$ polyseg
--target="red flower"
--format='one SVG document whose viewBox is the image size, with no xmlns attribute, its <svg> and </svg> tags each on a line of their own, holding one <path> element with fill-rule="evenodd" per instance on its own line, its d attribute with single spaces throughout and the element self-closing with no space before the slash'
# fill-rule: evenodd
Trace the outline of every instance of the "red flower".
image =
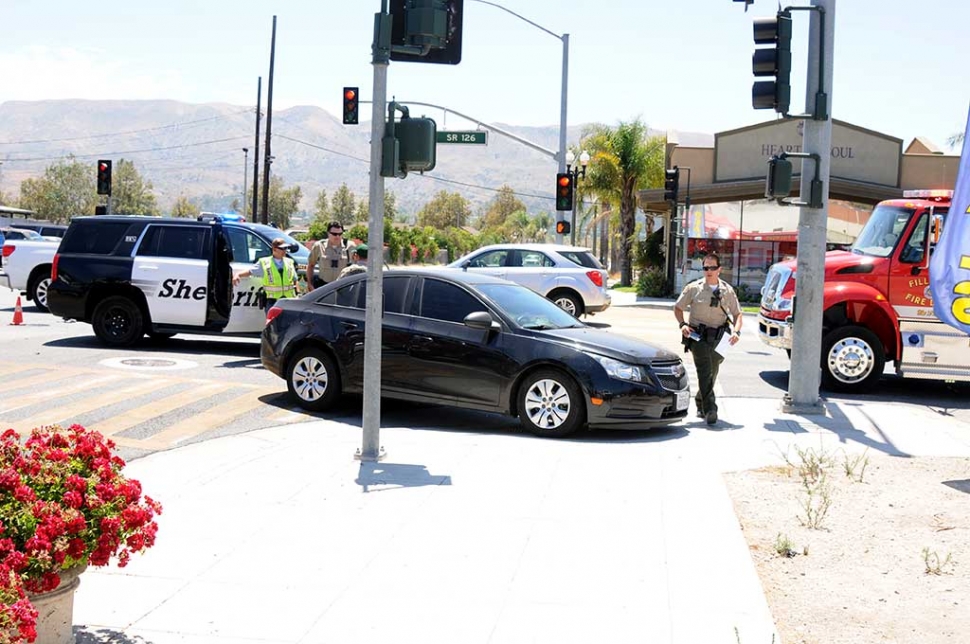
<svg viewBox="0 0 970 644">
<path fill-rule="evenodd" d="M 3 511 L 0 532 L 0 592 L 2 592 L 2 565 L 23 583 L 27 590 L 39 592 L 56 588 L 60 571 L 80 565 L 104 566 L 116 557 L 120 565 L 125 565 L 133 552 L 141 552 L 154 545 L 158 528 L 155 518 L 163 511 L 160 503 L 142 494 L 141 483 L 123 476 L 124 461 L 112 453 L 115 444 L 98 433 L 75 424 L 66 430 L 53 426 L 35 429 L 22 443 L 18 432 L 8 430 L 0 434 L 0 507 Z M 0 644 L 11 629 L 6 629 L 3 610 L 14 605 L 17 599 L 12 597 L 11 602 L 0 602 Z"/>
</svg>

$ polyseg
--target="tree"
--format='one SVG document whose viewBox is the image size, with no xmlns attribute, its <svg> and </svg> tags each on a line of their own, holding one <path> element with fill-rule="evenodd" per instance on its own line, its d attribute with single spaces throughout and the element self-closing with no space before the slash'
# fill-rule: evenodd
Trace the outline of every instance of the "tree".
<svg viewBox="0 0 970 644">
<path fill-rule="evenodd" d="M 354 222 L 364 222 L 369 221 L 369 205 L 367 201 L 361 200 L 357 202 L 356 209 L 354 217 Z"/>
<path fill-rule="evenodd" d="M 173 206 L 171 212 L 171 217 L 179 217 L 196 218 L 200 213 L 200 207 L 183 195 L 180 195 Z"/>
<path fill-rule="evenodd" d="M 288 189 L 284 188 L 284 180 L 280 176 L 271 175 L 269 191 L 269 208 L 268 223 L 280 229 L 284 229 L 290 227 L 290 216 L 299 211 L 299 204 L 302 198 L 302 190 L 298 185 Z M 252 197 L 252 188 L 250 188 L 247 202 L 251 203 Z M 262 221 L 261 215 L 251 220 L 258 223 Z"/>
<path fill-rule="evenodd" d="M 143 179 L 131 160 L 120 159 L 113 169 L 112 188 L 113 212 L 126 215 L 158 215 L 160 211 L 153 190 L 152 182 Z"/>
<path fill-rule="evenodd" d="M 316 199 L 314 205 L 314 217 L 309 227 L 309 237 L 312 239 L 323 239 L 327 232 L 326 228 L 332 219 L 332 214 L 327 194 L 325 190 L 321 190 Z"/>
<path fill-rule="evenodd" d="M 9 196 L 0 189 L 0 205 L 5 205 L 9 203 L 14 203 L 10 195 Z"/>
<path fill-rule="evenodd" d="M 481 229 L 492 229 L 500 227 L 505 223 L 509 216 L 516 212 L 527 210 L 523 202 L 516 197 L 512 188 L 508 185 L 504 185 L 500 188 L 498 193 L 489 204 L 488 208 L 481 218 L 479 225 Z"/>
<path fill-rule="evenodd" d="M 331 203 L 331 211 L 333 219 L 344 224 L 352 222 L 354 215 L 356 203 L 356 198 L 354 194 L 344 182 L 334 193 Z"/>
<path fill-rule="evenodd" d="M 96 172 L 93 164 L 83 164 L 71 156 L 65 161 L 59 161 L 47 167 L 42 177 L 23 180 L 20 187 L 19 207 L 32 210 L 37 218 L 58 223 L 66 222 L 76 215 L 93 215 L 98 201 L 95 185 Z"/>
<path fill-rule="evenodd" d="M 302 198 L 302 191 L 300 187 L 285 188 L 283 178 L 271 174 L 269 196 L 269 211 L 268 220 L 270 224 L 280 229 L 289 228 L 291 215 L 299 211 L 299 204 Z"/>
<path fill-rule="evenodd" d="M 950 148 L 955 148 L 958 146 L 963 144 L 965 136 L 965 133 L 958 132 L 947 138 L 947 143 Z"/>
<path fill-rule="evenodd" d="M 393 221 L 397 220 L 398 216 L 396 199 L 396 195 L 387 189 L 384 194 L 384 218 Z"/>
<path fill-rule="evenodd" d="M 418 214 L 417 222 L 420 227 L 430 226 L 439 230 L 452 226 L 460 227 L 466 224 L 472 210 L 467 200 L 458 192 L 450 193 L 442 189 L 433 198 Z"/>
<path fill-rule="evenodd" d="M 665 138 L 661 136 L 649 137 L 647 126 L 638 119 L 631 122 L 620 122 L 616 128 L 595 125 L 584 134 L 583 147 L 590 151 L 591 159 L 585 180 L 589 183 L 587 189 L 599 196 L 602 201 L 619 204 L 619 238 L 620 246 L 619 261 L 622 286 L 630 286 L 632 282 L 632 263 L 631 258 L 637 206 L 637 192 L 642 189 L 663 186 Z"/>
</svg>

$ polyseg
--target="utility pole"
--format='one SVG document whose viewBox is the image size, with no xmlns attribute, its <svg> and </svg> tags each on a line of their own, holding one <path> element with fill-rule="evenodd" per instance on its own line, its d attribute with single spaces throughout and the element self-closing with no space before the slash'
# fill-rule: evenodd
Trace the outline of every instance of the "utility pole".
<svg viewBox="0 0 970 644">
<path fill-rule="evenodd" d="M 273 86 L 275 55 L 276 25 L 277 18 L 274 14 L 273 19 L 269 76 L 267 108 L 267 122 L 266 127 L 265 150 L 264 173 L 261 221 L 264 225 L 268 224 L 269 208 L 270 176 L 270 168 L 273 158 L 271 154 L 271 130 Z"/>
<path fill-rule="evenodd" d="M 245 211 L 247 198 L 248 165 L 248 148 L 241 148 L 244 152 L 244 179 L 242 195 L 241 207 L 244 215 Z"/>
<path fill-rule="evenodd" d="M 381 399 L 381 364 L 383 289 L 383 241 L 384 233 L 383 210 L 385 187 L 382 166 L 388 67 L 390 57 L 392 20 L 388 10 L 388 0 L 382 0 L 380 13 L 375 15 L 373 43 L 372 47 L 373 87 L 369 189 L 369 222 L 368 237 L 374 258 L 367 262 L 367 287 L 364 347 L 364 382 L 374 384 L 364 388 L 362 428 L 362 446 L 355 456 L 365 462 L 376 462 L 385 456 L 379 442 Z"/>
<path fill-rule="evenodd" d="M 811 0 L 806 101 L 806 112 L 818 115 L 818 94 L 825 94 L 828 98 L 823 120 L 805 119 L 803 152 L 818 155 L 819 177 L 822 183 L 822 197 L 820 207 L 801 206 L 799 218 L 796 291 L 793 309 L 794 327 L 788 393 L 783 402 L 783 411 L 802 414 L 824 414 L 824 407 L 819 396 L 824 269 L 831 153 L 832 122 L 831 118 L 835 11 L 836 0 Z M 811 202 L 811 183 L 807 172 L 815 160 L 802 160 L 801 202 Z M 824 33 L 824 42 L 819 42 Z"/>
<path fill-rule="evenodd" d="M 259 219 L 258 201 L 259 189 L 259 164 L 261 108 L 261 77 L 258 77 L 257 102 L 256 112 L 255 131 L 254 164 L 254 181 L 253 188 L 254 192 L 252 202 L 252 220 L 255 224 Z"/>
</svg>

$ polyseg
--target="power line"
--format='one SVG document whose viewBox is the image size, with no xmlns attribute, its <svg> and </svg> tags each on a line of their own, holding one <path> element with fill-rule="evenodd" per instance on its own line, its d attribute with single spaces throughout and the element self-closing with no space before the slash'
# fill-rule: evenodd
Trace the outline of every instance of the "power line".
<svg viewBox="0 0 970 644">
<path fill-rule="evenodd" d="M 114 157 L 129 154 L 137 154 L 187 148 L 218 143 L 248 139 L 249 134 L 239 136 L 200 142 L 169 146 L 131 150 L 121 151 L 91 153 L 87 154 L 70 154 L 51 157 L 13 158 L 9 158 L 4 162 L 29 162 L 59 160 L 70 157 L 83 158 Z"/>
<path fill-rule="evenodd" d="M 182 122 L 149 128 L 134 130 L 73 137 L 41 140 L 11 141 L 1 141 L 0 145 L 22 145 L 44 143 L 65 142 L 134 134 L 187 126 L 226 118 L 240 114 L 254 111 L 252 107 L 229 114 L 220 115 L 192 121 Z"/>
<path fill-rule="evenodd" d="M 364 163 L 369 163 L 370 160 L 343 153 L 321 146 L 297 139 L 278 134 L 272 136 L 282 138 L 297 143 L 332 153 Z M 461 186 L 476 189 L 484 190 L 497 193 L 501 192 L 502 188 L 496 188 L 472 184 L 444 178 L 432 175 L 420 174 L 421 177 L 432 180 Z M 513 190 L 512 194 L 521 197 L 553 200 L 556 198 L 548 196 L 519 192 Z"/>
</svg>

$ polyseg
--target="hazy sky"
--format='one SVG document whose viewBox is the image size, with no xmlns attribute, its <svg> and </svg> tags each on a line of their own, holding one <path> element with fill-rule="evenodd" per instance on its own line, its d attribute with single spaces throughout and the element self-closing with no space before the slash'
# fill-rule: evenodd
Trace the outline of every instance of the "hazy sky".
<svg viewBox="0 0 970 644">
<path fill-rule="evenodd" d="M 163 99 L 255 105 L 256 80 L 261 74 L 266 92 L 272 15 L 278 15 L 274 108 L 313 104 L 339 115 L 341 87 L 359 84 L 364 100 L 371 96 L 372 70 L 370 58 L 374 13 L 380 9 L 380 0 L 133 0 L 129 2 L 79 2 L 75 0 L 2 0 L 0 7 L 0 101 L 67 98 Z M 639 116 L 652 127 L 712 133 L 772 119 L 774 113 L 750 108 L 752 17 L 774 15 L 777 3 L 759 0 L 745 14 L 742 3 L 722 0 L 498 0 L 503 5 L 558 34 L 569 32 L 569 123 L 598 122 L 613 124 Z M 963 130 L 970 104 L 970 3 L 959 0 L 841 0 L 836 11 L 834 92 L 831 103 L 834 117 L 909 141 L 921 134 L 945 148 L 946 137 Z M 389 97 L 444 105 L 487 122 L 523 125 L 558 125 L 563 42 L 498 9 L 472 0 L 465 0 L 463 62 L 458 66 L 394 63 L 389 66 Z M 793 110 L 803 99 L 808 12 L 795 12 Z M 428 110 L 443 129 L 460 125 Z"/>
</svg>

